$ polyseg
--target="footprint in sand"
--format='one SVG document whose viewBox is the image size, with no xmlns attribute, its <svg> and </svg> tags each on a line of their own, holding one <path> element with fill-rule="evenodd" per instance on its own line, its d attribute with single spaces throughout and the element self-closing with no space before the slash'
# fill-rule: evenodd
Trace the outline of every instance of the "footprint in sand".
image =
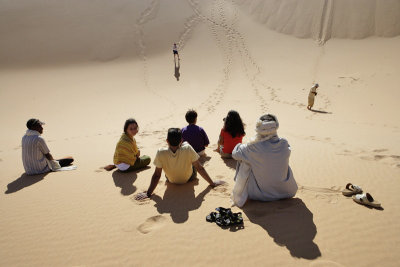
<svg viewBox="0 0 400 267">
<path fill-rule="evenodd" d="M 389 150 L 385 149 L 376 149 L 374 150 L 373 151 L 373 152 L 377 152 L 377 153 L 381 152 L 385 152 Z"/>
<path fill-rule="evenodd" d="M 147 234 L 162 227 L 164 224 L 166 220 L 166 218 L 165 217 L 161 215 L 156 215 L 158 216 L 153 216 L 147 219 L 146 220 L 144 223 L 140 224 L 137 228 L 138 231 L 144 234 Z"/>
</svg>

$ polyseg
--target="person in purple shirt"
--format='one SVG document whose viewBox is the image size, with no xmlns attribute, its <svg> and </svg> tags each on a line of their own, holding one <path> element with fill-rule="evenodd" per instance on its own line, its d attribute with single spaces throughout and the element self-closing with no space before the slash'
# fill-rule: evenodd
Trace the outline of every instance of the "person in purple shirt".
<svg viewBox="0 0 400 267">
<path fill-rule="evenodd" d="M 188 142 L 199 155 L 200 156 L 205 156 L 205 149 L 209 144 L 209 140 L 207 135 L 203 128 L 196 125 L 197 121 L 197 116 L 198 116 L 196 111 L 191 109 L 192 110 L 187 111 L 187 112 L 185 116 L 186 120 L 189 124 L 189 125 L 181 129 L 182 135 L 183 141 L 184 141 Z"/>
</svg>

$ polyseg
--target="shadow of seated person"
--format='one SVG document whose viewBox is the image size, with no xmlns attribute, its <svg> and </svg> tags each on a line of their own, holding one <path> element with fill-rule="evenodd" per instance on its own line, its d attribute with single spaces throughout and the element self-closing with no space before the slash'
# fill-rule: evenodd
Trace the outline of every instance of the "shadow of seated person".
<svg viewBox="0 0 400 267">
<path fill-rule="evenodd" d="M 237 161 L 235 159 L 231 158 L 222 158 L 224 162 L 226 165 L 227 166 L 232 169 L 236 169 L 237 163 Z"/>
<path fill-rule="evenodd" d="M 112 175 L 114 182 L 114 183 L 116 187 L 120 187 L 121 189 L 120 193 L 125 196 L 127 196 L 133 194 L 138 189 L 132 184 L 136 181 L 137 177 L 137 173 L 151 168 L 148 166 L 139 170 L 130 172 L 122 172 L 118 170 L 114 171 Z"/>
<path fill-rule="evenodd" d="M 211 188 L 210 186 L 207 186 L 199 195 L 195 196 L 194 186 L 199 184 L 197 178 L 183 185 L 173 184 L 167 181 L 166 184 L 167 188 L 166 189 L 163 198 L 157 195 L 154 195 L 150 198 L 157 203 L 153 206 L 155 206 L 160 214 L 169 213 L 172 219 L 176 223 L 183 223 L 187 221 L 189 217 L 189 212 L 198 209 L 201 205 L 203 201 L 206 194 L 210 192 Z"/>
<path fill-rule="evenodd" d="M 49 174 L 49 172 L 45 173 L 36 175 L 28 175 L 24 173 L 18 178 L 14 181 L 8 184 L 5 193 L 6 194 L 14 193 L 24 188 L 32 185 L 44 179 L 45 176 Z"/>
<path fill-rule="evenodd" d="M 300 198 L 293 198 L 283 200 L 268 202 L 249 201 L 242 209 L 251 222 L 259 225 L 266 230 L 269 236 L 273 238 L 274 242 L 281 246 L 285 246 L 293 257 L 308 259 L 315 259 L 321 256 L 320 250 L 317 244 L 313 241 L 317 232 L 317 228 L 313 221 L 313 215 Z"/>
</svg>

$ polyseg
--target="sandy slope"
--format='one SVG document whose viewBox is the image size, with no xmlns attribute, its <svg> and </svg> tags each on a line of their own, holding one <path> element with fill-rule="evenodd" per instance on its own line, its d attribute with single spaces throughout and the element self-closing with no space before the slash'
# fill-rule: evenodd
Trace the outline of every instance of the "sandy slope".
<svg viewBox="0 0 400 267">
<path fill-rule="evenodd" d="M 244 264 L 263 266 L 397 266 L 400 259 L 398 194 L 400 171 L 400 113 L 398 107 L 400 76 L 400 37 L 384 38 L 372 37 L 361 40 L 331 39 L 322 46 L 312 39 L 297 39 L 295 29 L 287 35 L 271 31 L 248 14 L 248 8 L 231 1 L 126 1 L 66 1 L 56 4 L 38 0 L 27 3 L 0 1 L 0 33 L 7 38 L 0 39 L 0 121 L 2 128 L 0 147 L 0 185 L 4 193 L 0 199 L 0 266 L 202 266 L 207 265 L 240 266 Z M 249 203 L 243 210 L 245 217 L 244 229 L 221 229 L 205 222 L 205 216 L 217 206 L 228 206 L 235 162 L 222 160 L 214 151 L 223 116 L 231 109 L 238 110 L 246 123 L 247 138 L 252 136 L 256 118 L 265 111 L 277 114 L 281 124 L 280 135 L 288 139 L 293 149 L 291 164 L 300 189 L 295 199 L 271 203 Z M 100 167 L 110 162 L 125 119 L 133 116 L 139 121 L 140 131 L 136 139 L 143 153 L 154 157 L 158 147 L 165 145 L 166 129 L 185 125 L 184 114 L 188 108 L 195 108 L 199 114 L 198 123 L 206 129 L 211 141 L 205 166 L 212 178 L 228 181 L 226 186 L 211 191 L 203 180 L 183 186 L 166 185 L 163 178 L 152 199 L 141 204 L 133 200 L 134 194 L 147 188 L 154 168 L 128 174 L 102 171 Z M 38 117 L 47 122 L 44 135 L 53 154 L 58 157 L 70 154 L 75 156 L 78 170 L 32 177 L 23 176 L 20 141 L 25 129 L 24 122 L 31 117 Z M 365 208 L 342 196 L 340 192 L 348 181 L 359 184 L 383 203 L 384 211 Z M 305 109 L 308 90 L 314 81 L 321 84 L 314 113 Z M 181 48 L 180 78 L 178 82 L 170 45 L 177 41 Z M 338 0 L 334 13 L 344 17 L 348 11 Z M 395 15 L 398 2 L 390 1 Z M 307 10 L 299 3 L 296 10 Z M 357 7 L 358 1 L 352 1 L 351 6 Z"/>
</svg>

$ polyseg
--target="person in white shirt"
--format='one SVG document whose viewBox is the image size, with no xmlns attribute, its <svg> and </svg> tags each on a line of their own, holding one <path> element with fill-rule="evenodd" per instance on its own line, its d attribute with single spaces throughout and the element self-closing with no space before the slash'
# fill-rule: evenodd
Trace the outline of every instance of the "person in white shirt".
<svg viewBox="0 0 400 267">
<path fill-rule="evenodd" d="M 268 114 L 260 117 L 256 125 L 256 136 L 247 144 L 237 144 L 233 150 L 232 156 L 238 163 L 235 178 L 235 184 L 232 196 L 232 200 L 236 206 L 242 207 L 248 199 L 263 201 L 272 201 L 292 197 L 296 194 L 298 187 L 289 164 L 289 159 L 291 152 L 291 148 L 286 139 L 278 138 L 277 131 L 279 124 L 275 115 Z"/>
<path fill-rule="evenodd" d="M 75 160 L 71 157 L 63 158 L 55 161 L 49 150 L 45 141 L 41 136 L 43 132 L 43 126 L 45 123 L 37 119 L 30 119 L 26 124 L 28 129 L 22 139 L 22 159 L 24 168 L 27 175 L 33 175 L 45 173 L 56 170 L 69 165 Z"/>
</svg>

